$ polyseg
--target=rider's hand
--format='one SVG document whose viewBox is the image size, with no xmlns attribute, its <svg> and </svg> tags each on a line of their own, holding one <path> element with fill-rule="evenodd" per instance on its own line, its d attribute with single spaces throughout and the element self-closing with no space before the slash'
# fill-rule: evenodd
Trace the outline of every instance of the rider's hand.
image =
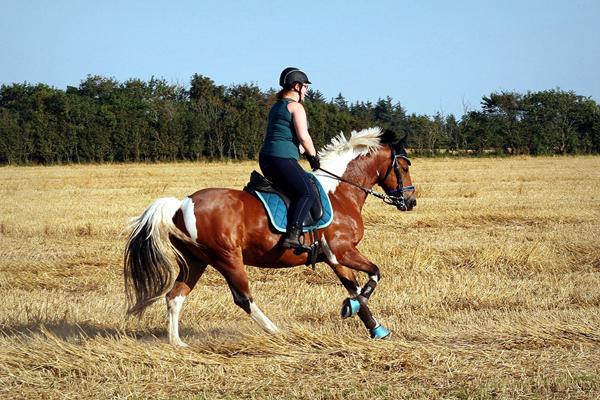
<svg viewBox="0 0 600 400">
<path fill-rule="evenodd" d="M 314 171 L 320 168 L 320 159 L 318 155 L 319 154 L 317 154 L 313 156 L 311 155 L 306 155 L 306 157 L 313 171 Z"/>
</svg>

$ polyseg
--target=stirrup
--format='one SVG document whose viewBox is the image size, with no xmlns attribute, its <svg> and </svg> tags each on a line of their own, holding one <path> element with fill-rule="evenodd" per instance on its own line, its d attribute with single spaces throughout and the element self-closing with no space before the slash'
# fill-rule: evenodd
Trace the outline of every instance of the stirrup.
<svg viewBox="0 0 600 400">
<path fill-rule="evenodd" d="M 298 255 L 304 253 L 308 253 L 312 252 L 312 248 L 303 244 L 301 244 L 293 248 L 294 250 L 294 254 Z"/>
<path fill-rule="evenodd" d="M 284 239 L 282 243 L 283 248 L 294 249 L 304 246 L 303 245 L 296 237 L 295 241 L 294 238 L 288 238 L 284 238 Z"/>
<path fill-rule="evenodd" d="M 289 230 L 285 233 L 283 239 L 282 244 L 283 248 L 296 249 L 304 245 L 300 242 L 300 235 L 302 235 L 302 228 L 294 226 L 289 228 Z"/>
<path fill-rule="evenodd" d="M 302 243 L 298 240 L 296 241 L 284 239 L 283 243 L 282 241 L 282 246 L 287 249 L 293 249 L 295 254 L 300 254 L 306 252 L 310 252 L 312 251 L 311 247 L 308 246 Z"/>
</svg>

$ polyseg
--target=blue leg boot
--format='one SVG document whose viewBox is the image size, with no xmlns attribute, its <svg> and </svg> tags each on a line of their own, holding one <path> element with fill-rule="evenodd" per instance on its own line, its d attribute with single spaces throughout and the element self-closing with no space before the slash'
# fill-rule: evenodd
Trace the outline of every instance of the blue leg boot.
<svg viewBox="0 0 600 400">
<path fill-rule="evenodd" d="M 377 326 L 370 330 L 370 335 L 372 339 L 383 339 L 388 337 L 391 333 L 388 329 L 381 325 L 377 325 Z"/>
<path fill-rule="evenodd" d="M 358 312 L 361 306 L 359 301 L 355 298 L 346 298 L 343 303 L 342 306 L 341 313 L 341 317 L 345 319 L 356 315 Z"/>
</svg>

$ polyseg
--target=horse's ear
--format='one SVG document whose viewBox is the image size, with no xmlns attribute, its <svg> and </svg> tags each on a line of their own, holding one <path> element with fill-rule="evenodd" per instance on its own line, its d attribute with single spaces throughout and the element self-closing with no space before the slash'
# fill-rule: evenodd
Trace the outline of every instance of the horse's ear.
<svg viewBox="0 0 600 400">
<path fill-rule="evenodd" d="M 398 142 L 398 149 L 402 150 L 405 154 L 406 152 L 407 142 L 408 134 L 407 132 Z"/>
<path fill-rule="evenodd" d="M 385 129 L 383 133 L 381 134 L 380 138 L 380 142 L 383 144 L 394 144 L 398 142 L 399 138 L 398 134 L 394 131 L 390 129 Z"/>
<path fill-rule="evenodd" d="M 408 134 L 404 134 L 406 135 L 400 139 L 395 145 L 394 147 L 398 155 L 404 158 L 408 161 L 410 166 L 410 160 L 409 162 L 408 159 L 408 155 L 406 151 Z"/>
</svg>

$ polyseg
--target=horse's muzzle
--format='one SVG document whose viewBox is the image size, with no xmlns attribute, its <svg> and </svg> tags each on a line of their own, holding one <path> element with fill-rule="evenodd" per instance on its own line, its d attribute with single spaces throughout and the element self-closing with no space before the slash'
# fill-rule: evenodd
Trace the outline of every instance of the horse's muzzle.
<svg viewBox="0 0 600 400">
<path fill-rule="evenodd" d="M 417 202 L 416 198 L 413 196 L 411 196 L 405 199 L 403 204 L 396 204 L 397 208 L 401 211 L 409 211 L 413 209 L 416 206 Z"/>
</svg>

